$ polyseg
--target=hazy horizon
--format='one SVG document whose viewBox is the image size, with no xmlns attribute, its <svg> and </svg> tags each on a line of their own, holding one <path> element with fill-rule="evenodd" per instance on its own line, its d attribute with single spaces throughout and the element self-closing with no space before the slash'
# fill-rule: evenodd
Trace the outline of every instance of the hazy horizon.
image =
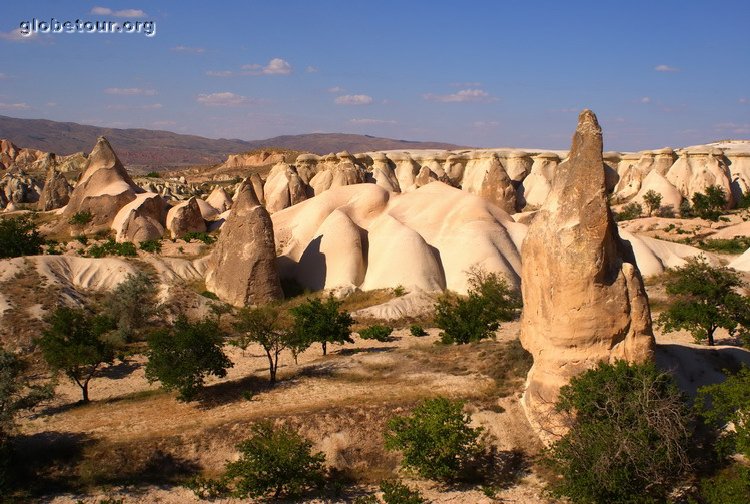
<svg viewBox="0 0 750 504">
<path fill-rule="evenodd" d="M 0 42 L 7 61 L 0 72 L 0 114 L 20 118 L 37 118 L 107 127 L 157 129 L 212 138 L 256 140 L 285 135 L 316 133 L 348 133 L 407 140 L 442 142 L 481 147 L 533 147 L 566 150 L 577 113 L 584 108 L 594 109 L 603 125 L 607 150 L 639 150 L 750 137 L 750 69 L 742 63 L 750 52 L 750 43 L 743 31 L 750 9 L 747 3 L 726 1 L 708 6 L 673 2 L 603 5 L 591 2 L 522 4 L 513 2 L 433 2 L 428 7 L 390 2 L 251 2 L 216 6 L 190 2 L 121 2 L 61 4 L 47 0 L 8 5 L 0 25 Z M 39 33 L 23 37 L 19 23 L 50 20 L 153 24 L 151 33 Z M 706 16 L 718 19 L 718 26 L 704 28 Z"/>
</svg>

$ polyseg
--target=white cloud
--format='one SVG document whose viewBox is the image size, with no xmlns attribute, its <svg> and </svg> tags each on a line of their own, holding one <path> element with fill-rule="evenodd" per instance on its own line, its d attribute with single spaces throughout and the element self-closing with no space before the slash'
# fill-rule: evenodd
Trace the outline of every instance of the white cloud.
<svg viewBox="0 0 750 504">
<path fill-rule="evenodd" d="M 327 89 L 327 92 L 332 93 L 340 93 L 345 91 L 346 90 L 342 87 L 338 86 L 334 86 Z"/>
<path fill-rule="evenodd" d="M 424 99 L 431 101 L 442 102 L 446 103 L 451 102 L 487 102 L 496 101 L 497 99 L 485 91 L 480 89 L 464 89 L 452 94 L 444 95 L 438 95 L 430 93 L 423 95 Z"/>
<path fill-rule="evenodd" d="M 197 102 L 210 106 L 235 106 L 249 103 L 251 100 L 246 97 L 229 92 L 218 92 L 220 93 L 204 94 L 199 94 L 197 98 Z"/>
<path fill-rule="evenodd" d="M 202 54 L 206 52 L 205 48 L 199 47 L 192 47 L 181 45 L 174 46 L 170 50 L 174 52 L 179 52 L 197 54 Z"/>
<path fill-rule="evenodd" d="M 305 72 L 308 73 L 315 73 L 319 72 L 319 69 L 317 67 L 310 65 L 309 65 L 305 68 Z"/>
<path fill-rule="evenodd" d="M 473 123 L 473 126 L 477 128 L 492 128 L 500 125 L 501 124 L 497 121 L 477 121 Z"/>
<path fill-rule="evenodd" d="M 25 35 L 22 33 L 20 28 L 17 28 L 8 32 L 0 32 L 0 40 L 4 40 L 10 42 L 26 42 L 31 41 L 38 40 L 38 34 L 31 32 Z"/>
<path fill-rule="evenodd" d="M 139 18 L 146 17 L 146 13 L 140 9 L 125 9 L 116 11 L 110 8 L 100 6 L 96 6 L 91 9 L 90 14 L 105 16 L 111 16 L 125 18 Z"/>
<path fill-rule="evenodd" d="M 142 95 L 145 96 L 153 96 L 157 94 L 156 90 L 152 89 L 134 88 L 123 88 L 111 87 L 104 90 L 105 94 L 128 96 Z"/>
<path fill-rule="evenodd" d="M 746 104 L 750 103 L 750 100 L 748 98 L 744 97 L 743 97 L 738 100 L 738 102 L 741 104 Z"/>
<path fill-rule="evenodd" d="M 168 120 L 162 120 L 158 121 L 155 121 L 150 124 L 155 127 L 160 127 L 173 126 L 177 124 L 177 122 L 176 121 Z"/>
<path fill-rule="evenodd" d="M 664 64 L 660 64 L 655 67 L 654 70 L 658 72 L 668 72 L 666 73 L 673 72 L 678 72 L 679 70 L 678 68 L 674 67 Z"/>
<path fill-rule="evenodd" d="M 393 120 L 386 120 L 367 118 L 354 118 L 349 120 L 349 123 L 353 124 L 362 125 L 376 125 L 393 124 L 397 124 L 397 121 Z"/>
<path fill-rule="evenodd" d="M 31 106 L 24 102 L 19 102 L 21 103 L 0 103 L 0 109 L 13 110 L 24 110 L 29 109 L 32 107 Z"/>
<path fill-rule="evenodd" d="M 228 70 L 220 71 L 215 71 L 211 70 L 206 72 L 206 75 L 214 77 L 230 77 L 234 75 L 234 72 Z"/>
<path fill-rule="evenodd" d="M 373 102 L 373 98 L 370 96 L 362 94 L 356 95 L 343 95 L 338 97 L 334 100 L 336 104 L 343 105 L 368 105 Z"/>
<path fill-rule="evenodd" d="M 8 75 L 4 73 L 0 73 L 0 80 L 5 80 L 9 78 L 9 76 Z"/>
<path fill-rule="evenodd" d="M 264 66 L 257 64 L 242 65 L 243 74 L 248 75 L 287 75 L 292 73 L 292 66 L 286 61 L 280 58 L 275 58 L 270 60 L 268 64 Z"/>
<path fill-rule="evenodd" d="M 639 99 L 640 103 L 644 104 L 648 104 L 651 103 L 651 98 L 647 96 L 645 96 Z"/>
</svg>

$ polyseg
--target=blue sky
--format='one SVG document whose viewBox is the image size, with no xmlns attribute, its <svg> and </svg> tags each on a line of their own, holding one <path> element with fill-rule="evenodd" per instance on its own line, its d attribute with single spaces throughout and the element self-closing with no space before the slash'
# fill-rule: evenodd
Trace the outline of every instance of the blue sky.
<svg viewBox="0 0 750 504">
<path fill-rule="evenodd" d="M 729 138 L 750 138 L 750 2 L 642 1 L 617 2 L 551 1 L 255 1 L 218 2 L 192 1 L 135 1 L 69 2 L 28 0 L 4 3 L 0 20 L 0 114 L 119 127 L 156 128 L 217 138 L 259 139 L 283 134 L 346 132 L 406 139 L 445 141 L 468 145 L 567 148 L 579 109 L 593 108 L 605 129 L 605 149 L 629 150 L 688 145 Z M 32 20 L 154 21 L 155 36 L 138 33 L 56 33 L 21 37 L 17 30 L 21 21 Z"/>
</svg>

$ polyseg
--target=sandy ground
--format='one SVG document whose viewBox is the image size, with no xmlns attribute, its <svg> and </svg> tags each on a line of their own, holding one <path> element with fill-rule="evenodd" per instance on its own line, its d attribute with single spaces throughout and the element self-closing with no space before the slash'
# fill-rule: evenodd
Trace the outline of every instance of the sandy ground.
<svg viewBox="0 0 750 504">
<path fill-rule="evenodd" d="M 216 431 L 225 431 L 232 440 L 251 423 L 261 418 L 292 418 L 304 425 L 304 419 L 312 415 L 336 416 L 337 411 L 384 407 L 386 412 L 403 411 L 402 407 L 422 398 L 439 394 L 469 400 L 473 420 L 495 438 L 499 450 L 512 450 L 518 447 L 532 447 L 532 452 L 539 449 L 518 402 L 519 393 L 490 402 L 497 407 L 485 409 L 486 397 L 494 393 L 494 380 L 479 373 L 456 373 L 426 368 L 404 358 L 431 352 L 438 338 L 436 329 L 423 338 L 412 337 L 407 330 L 394 331 L 394 342 L 382 343 L 355 338 L 355 344 L 332 348 L 327 357 L 322 357 L 319 345 L 305 351 L 296 366 L 288 353 L 283 354 L 279 371 L 280 384 L 273 388 L 266 387 L 267 360 L 261 349 L 255 345 L 246 351 L 230 347 L 228 353 L 235 364 L 225 379 L 208 381 L 215 404 L 182 403 L 145 381 L 142 357 L 109 369 L 104 376 L 93 380 L 90 387 L 91 405 L 70 407 L 80 398 L 80 389 L 67 380 L 60 380 L 56 397 L 45 412 L 30 416 L 23 421 L 23 433 L 30 436 L 48 432 L 82 436 L 117 446 L 153 443 L 154 439 L 178 438 L 196 440 L 214 436 Z M 543 503 L 542 485 L 534 475 L 527 475 L 516 485 L 497 493 L 497 500 L 490 499 L 478 489 L 447 490 L 429 482 L 408 480 L 412 486 L 419 487 L 433 503 L 483 503 L 496 502 Z M 83 502 L 97 503 L 103 497 L 124 498 L 124 502 L 161 503 L 199 502 L 191 492 L 181 487 L 146 487 L 136 491 L 115 487 L 105 493 L 86 495 L 60 495 L 49 500 L 57 504 Z M 302 428 L 302 432 L 316 441 L 316 448 L 324 452 L 328 461 L 341 462 L 357 441 L 346 428 L 322 433 Z M 219 471 L 225 461 L 236 456 L 232 442 L 212 439 L 204 450 L 198 441 L 188 442 L 188 455 L 198 458 L 209 473 Z M 498 335 L 499 343 L 517 338 L 519 322 L 503 325 Z M 243 390 L 254 390 L 251 401 L 242 397 Z"/>
</svg>

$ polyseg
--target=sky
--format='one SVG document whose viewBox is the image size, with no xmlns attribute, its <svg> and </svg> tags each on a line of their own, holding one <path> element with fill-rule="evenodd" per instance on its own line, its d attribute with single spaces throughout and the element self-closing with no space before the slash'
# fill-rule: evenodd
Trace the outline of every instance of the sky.
<svg viewBox="0 0 750 504">
<path fill-rule="evenodd" d="M 390 0 L 302 1 L 44 1 L 4 2 L 0 20 L 0 115 L 68 121 L 109 127 L 160 129 L 215 138 L 261 139 L 284 134 L 339 132 L 487 147 L 568 148 L 579 110 L 589 108 L 596 112 L 604 130 L 606 150 L 637 150 L 690 145 L 732 138 L 750 138 L 750 3 L 746 1 L 511 1 L 394 1 Z M 131 33 L 37 33 L 21 36 L 22 21 L 61 22 L 110 21 L 135 30 L 135 22 L 150 23 Z"/>
</svg>

